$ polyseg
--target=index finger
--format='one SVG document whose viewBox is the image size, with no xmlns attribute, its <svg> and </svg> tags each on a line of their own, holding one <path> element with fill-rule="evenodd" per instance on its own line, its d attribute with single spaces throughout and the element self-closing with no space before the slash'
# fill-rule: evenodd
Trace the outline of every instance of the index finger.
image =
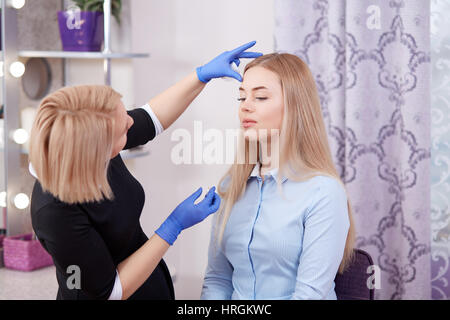
<svg viewBox="0 0 450 320">
<path fill-rule="evenodd" d="M 239 58 L 256 58 L 263 55 L 262 53 L 256 52 L 241 52 L 243 53 L 239 54 Z"/>
<path fill-rule="evenodd" d="M 255 45 L 256 41 L 252 41 L 250 42 L 245 44 L 241 46 L 230 51 L 233 54 L 238 54 L 242 52 Z"/>
</svg>

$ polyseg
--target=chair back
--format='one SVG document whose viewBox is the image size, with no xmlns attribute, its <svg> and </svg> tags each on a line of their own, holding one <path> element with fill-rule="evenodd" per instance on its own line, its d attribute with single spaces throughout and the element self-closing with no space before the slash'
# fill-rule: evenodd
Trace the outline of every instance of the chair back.
<svg viewBox="0 0 450 320">
<path fill-rule="evenodd" d="M 367 282 L 370 275 L 367 271 L 369 266 L 373 265 L 373 261 L 370 255 L 366 252 L 360 249 L 354 249 L 354 259 L 351 265 L 347 268 L 343 274 L 337 273 L 335 280 L 335 290 L 338 300 L 374 300 L 374 288 L 368 288 Z"/>
</svg>

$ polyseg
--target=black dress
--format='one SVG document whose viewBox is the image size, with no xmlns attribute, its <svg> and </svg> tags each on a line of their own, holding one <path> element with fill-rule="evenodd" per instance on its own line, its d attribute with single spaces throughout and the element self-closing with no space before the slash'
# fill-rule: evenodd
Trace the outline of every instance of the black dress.
<svg viewBox="0 0 450 320">
<path fill-rule="evenodd" d="M 76 204 L 68 204 L 60 201 L 49 193 L 43 191 L 37 179 L 32 193 L 31 204 L 32 226 L 40 242 L 53 259 L 56 269 L 56 275 L 59 286 L 57 299 L 108 299 L 114 286 L 117 265 L 141 247 L 148 239 L 141 227 L 139 220 L 144 205 L 145 195 L 143 188 L 127 169 L 120 154 L 111 160 L 108 170 L 108 180 L 114 195 L 114 200 Z M 151 275 L 129 299 L 174 299 L 174 290 L 169 270 L 162 259 Z M 155 126 L 149 114 L 141 107 L 127 112 L 134 120 L 134 125 L 128 130 L 126 149 L 145 144 L 155 137 Z M 80 289 L 74 288 L 74 269 L 68 267 L 76 265 L 80 272 Z"/>
</svg>

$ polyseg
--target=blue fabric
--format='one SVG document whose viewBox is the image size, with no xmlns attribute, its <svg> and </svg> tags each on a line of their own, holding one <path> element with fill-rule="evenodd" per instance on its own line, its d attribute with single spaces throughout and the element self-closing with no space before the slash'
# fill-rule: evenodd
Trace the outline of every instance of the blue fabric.
<svg viewBox="0 0 450 320">
<path fill-rule="evenodd" d="M 276 182 L 277 170 L 273 170 L 265 178 L 263 184 L 260 175 L 258 163 L 248 179 L 245 194 L 235 204 L 232 210 L 224 233 L 222 245 L 218 246 L 215 241 L 216 222 L 214 217 L 208 256 L 209 260 L 205 275 L 201 299 L 336 299 L 334 280 L 343 255 L 349 224 L 346 193 L 344 187 L 335 179 L 325 176 L 316 176 L 304 182 L 295 182 L 281 177 L 284 200 L 278 191 Z"/>
</svg>

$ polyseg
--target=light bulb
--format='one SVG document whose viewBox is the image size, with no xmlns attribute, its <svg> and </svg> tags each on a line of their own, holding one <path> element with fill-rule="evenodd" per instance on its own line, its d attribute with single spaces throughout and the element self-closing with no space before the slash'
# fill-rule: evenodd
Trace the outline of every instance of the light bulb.
<svg viewBox="0 0 450 320">
<path fill-rule="evenodd" d="M 23 63 L 19 61 L 14 61 L 10 66 L 9 70 L 12 76 L 16 77 L 17 78 L 21 77 L 24 73 L 25 71 L 25 67 Z"/>
<path fill-rule="evenodd" d="M 20 128 L 20 129 L 15 130 L 13 134 L 13 140 L 18 144 L 23 144 L 27 141 L 29 137 L 28 132 L 24 129 Z"/>
<path fill-rule="evenodd" d="M 10 0 L 10 4 L 13 8 L 17 9 L 21 9 L 25 4 L 25 0 Z"/>
<path fill-rule="evenodd" d="M 3 191 L 1 192 L 0 193 L 0 207 L 7 207 L 6 200 L 6 193 L 7 192 Z"/>
<path fill-rule="evenodd" d="M 24 209 L 28 207 L 30 200 L 29 202 L 29 198 L 26 194 L 22 193 L 18 193 L 14 198 L 14 202 L 15 206 L 19 209 Z"/>
</svg>

